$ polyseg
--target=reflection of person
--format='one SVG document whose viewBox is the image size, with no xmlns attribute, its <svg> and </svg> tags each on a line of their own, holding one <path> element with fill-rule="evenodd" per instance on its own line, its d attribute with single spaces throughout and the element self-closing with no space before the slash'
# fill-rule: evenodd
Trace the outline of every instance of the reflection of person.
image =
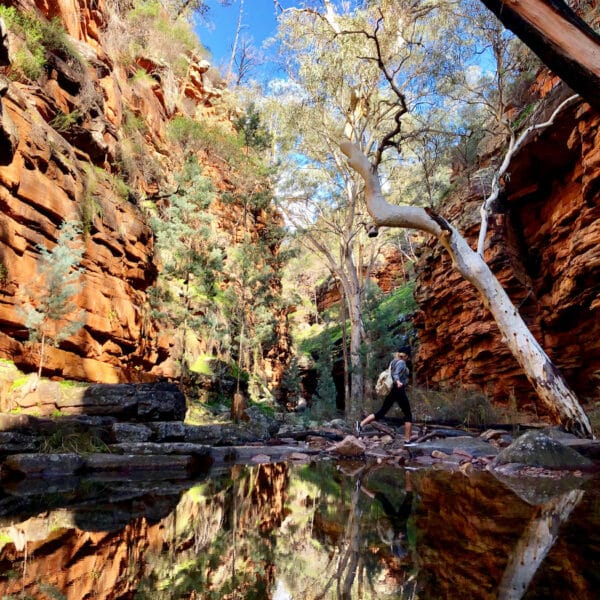
<svg viewBox="0 0 600 600">
<path fill-rule="evenodd" d="M 412 511 L 413 495 L 412 483 L 410 477 L 410 472 L 406 471 L 405 487 L 406 493 L 401 505 L 395 508 L 388 498 L 381 492 L 374 492 L 362 484 L 360 488 L 365 494 L 379 502 L 388 520 L 391 527 L 387 530 L 379 530 L 380 536 L 385 543 L 390 544 L 393 554 L 399 558 L 406 556 L 408 551 L 406 544 L 408 536 L 407 527 L 407 523 Z"/>
<path fill-rule="evenodd" d="M 364 426 L 376 420 L 382 419 L 388 412 L 395 402 L 398 403 L 405 417 L 405 441 L 410 441 L 412 425 L 412 414 L 409 401 L 406 392 L 406 388 L 408 381 L 409 370 L 406 364 L 408 356 L 405 352 L 397 352 L 390 365 L 393 382 L 392 388 L 390 392 L 386 397 L 380 409 L 376 412 L 370 414 L 359 423 L 357 421 L 357 431 L 360 435 Z"/>
</svg>

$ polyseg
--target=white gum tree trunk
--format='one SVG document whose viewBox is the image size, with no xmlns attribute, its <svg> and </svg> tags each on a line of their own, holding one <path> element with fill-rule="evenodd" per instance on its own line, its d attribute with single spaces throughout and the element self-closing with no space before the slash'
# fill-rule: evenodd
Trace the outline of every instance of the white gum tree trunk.
<svg viewBox="0 0 600 600">
<path fill-rule="evenodd" d="M 390 205 L 383 197 L 377 170 L 355 144 L 347 140 L 340 144 L 341 151 L 348 157 L 348 164 L 363 178 L 365 185 L 365 197 L 368 211 L 377 226 L 415 228 L 431 234 L 438 238 L 450 255 L 456 270 L 478 290 L 485 305 L 490 311 L 497 324 L 503 339 L 531 383 L 541 401 L 555 421 L 562 424 L 567 430 L 581 437 L 593 437 L 590 422 L 575 395 L 528 328 L 513 303 L 480 254 L 473 250 L 459 232 L 443 218 L 422 208 Z"/>
</svg>

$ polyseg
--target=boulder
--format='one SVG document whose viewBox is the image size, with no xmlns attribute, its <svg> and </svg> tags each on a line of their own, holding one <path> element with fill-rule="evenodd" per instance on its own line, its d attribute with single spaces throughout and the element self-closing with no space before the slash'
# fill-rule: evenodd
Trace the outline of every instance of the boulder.
<svg viewBox="0 0 600 600">
<path fill-rule="evenodd" d="M 365 454 L 366 447 L 364 443 L 352 435 L 347 436 L 341 441 L 335 444 L 329 448 L 329 452 L 344 457 L 351 457 L 360 456 Z"/>
<path fill-rule="evenodd" d="M 490 468 L 495 469 L 504 465 L 516 465 L 549 469 L 566 470 L 576 470 L 580 469 L 589 470 L 593 468 L 593 463 L 582 455 L 542 431 L 531 430 L 527 432 L 518 438 L 509 446 L 501 451 L 491 463 Z"/>
</svg>

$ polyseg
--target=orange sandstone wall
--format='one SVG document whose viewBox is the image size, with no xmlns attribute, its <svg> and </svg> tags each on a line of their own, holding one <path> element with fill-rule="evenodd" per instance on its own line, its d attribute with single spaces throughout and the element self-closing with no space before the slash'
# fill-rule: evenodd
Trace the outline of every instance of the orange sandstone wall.
<svg viewBox="0 0 600 600">
<path fill-rule="evenodd" d="M 585 104 L 579 103 L 562 114 L 552 128 L 531 138 L 513 160 L 506 186 L 506 196 L 498 204 L 490 223 L 486 253 L 486 258 L 541 344 L 584 402 L 599 399 L 600 345 L 600 117 Z M 474 289 L 452 269 L 451 260 L 432 238 L 421 249 L 417 269 L 416 296 L 420 309 L 416 322 L 419 344 L 414 364 L 419 382 L 437 388 L 461 386 L 484 391 L 500 403 L 507 403 L 513 395 L 521 408 L 533 404 L 534 395 L 528 381 L 500 338 L 497 328 Z M 484 194 L 475 177 L 453 196 L 452 203 L 444 209 L 444 214 L 460 228 L 475 248 L 478 232 L 478 209 Z"/>
<path fill-rule="evenodd" d="M 227 122 L 227 114 L 217 106 L 224 89 L 206 59 L 193 59 L 183 82 L 133 78 L 137 68 L 162 73 L 152 57 L 138 56 L 130 66 L 115 63 L 110 55 L 110 10 L 116 7 L 101 0 L 20 0 L 11 4 L 25 11 L 31 10 L 62 22 L 74 46 L 84 60 L 83 67 L 57 55 L 50 55 L 44 74 L 35 82 L 14 78 L 13 60 L 21 41 L 9 31 L 0 31 L 0 357 L 12 359 L 22 368 L 34 369 L 38 362 L 37 350 L 25 346 L 29 334 L 17 309 L 24 285 L 35 288 L 39 244 L 51 248 L 57 239 L 57 229 L 65 218 L 87 216 L 89 223 L 84 259 L 84 286 L 75 300 L 86 316 L 84 329 L 57 348 L 48 349 L 45 374 L 101 382 L 135 381 L 173 374 L 169 353 L 173 340 L 158 330 L 150 317 L 146 293 L 157 277 L 153 235 L 141 206 L 142 199 L 175 189 L 173 175 L 182 164 L 166 136 L 167 122 L 179 113 L 202 120 Z M 126 124 L 128 114 L 143 121 L 141 149 L 128 160 L 129 197 L 122 197 L 114 183 L 123 162 L 123 144 L 128 136 Z M 217 189 L 234 190 L 226 162 L 204 150 L 204 173 L 212 179 Z M 239 222 L 244 208 L 232 202 L 218 214 L 219 227 L 235 242 L 234 224 Z M 246 215 L 258 238 L 266 222 L 278 217 L 260 211 Z M 265 370 L 276 379 L 279 360 L 290 348 L 275 349 L 265 362 Z M 62 131 L 53 119 L 79 111 L 79 119 Z"/>
</svg>

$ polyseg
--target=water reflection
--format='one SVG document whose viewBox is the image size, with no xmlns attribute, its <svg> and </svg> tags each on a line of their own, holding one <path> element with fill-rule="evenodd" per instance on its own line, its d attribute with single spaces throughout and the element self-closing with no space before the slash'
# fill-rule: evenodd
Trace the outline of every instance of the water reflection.
<svg viewBox="0 0 600 600">
<path fill-rule="evenodd" d="M 278 599 L 487 599 L 595 598 L 599 585 L 600 522 L 599 480 L 588 481 L 582 489 L 565 490 L 537 505 L 487 473 L 460 474 L 434 470 L 407 471 L 389 466 L 323 462 L 302 465 L 270 464 L 251 467 L 236 466 L 192 484 L 185 482 L 84 481 L 75 489 L 72 482 L 55 482 L 45 489 L 31 481 L 4 487 L 0 496 L 0 598 L 70 599 Z"/>
</svg>

